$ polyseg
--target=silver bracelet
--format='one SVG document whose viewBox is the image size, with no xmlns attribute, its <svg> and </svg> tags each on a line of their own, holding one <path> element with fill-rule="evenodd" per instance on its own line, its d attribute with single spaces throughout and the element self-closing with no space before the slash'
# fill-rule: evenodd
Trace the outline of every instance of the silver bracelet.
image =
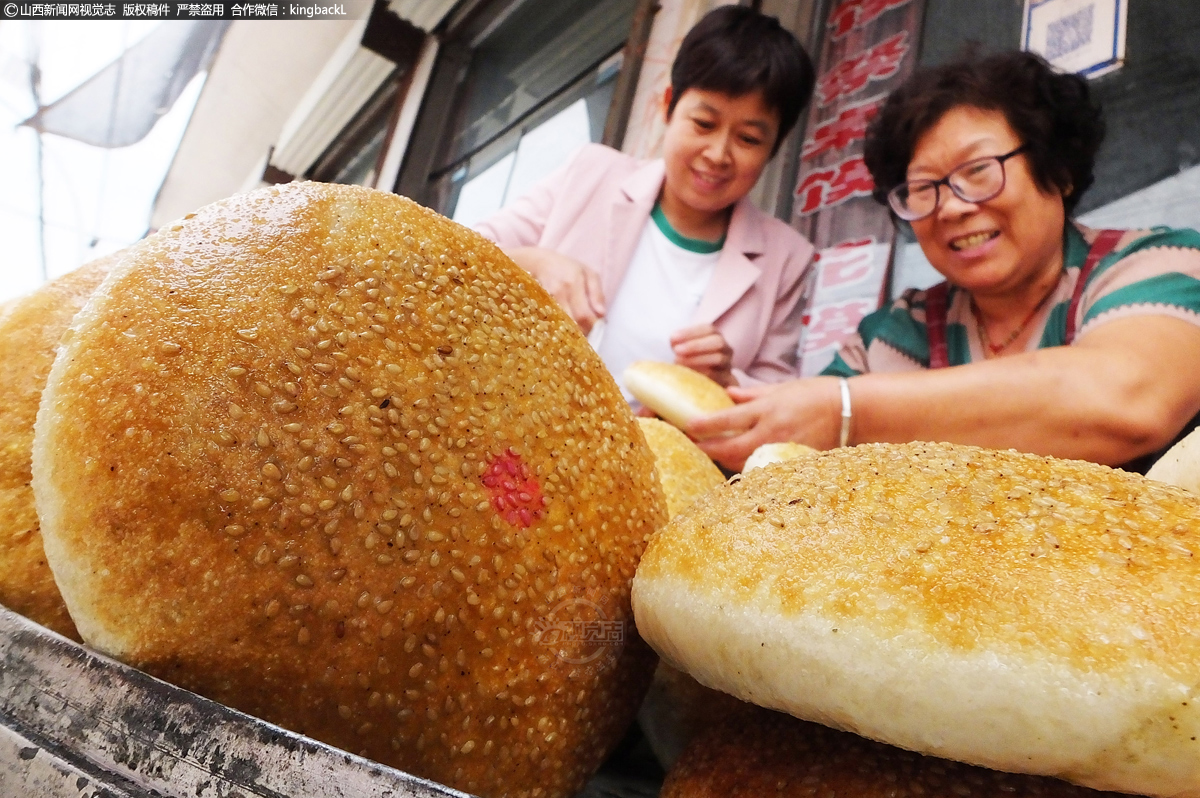
<svg viewBox="0 0 1200 798">
<path fill-rule="evenodd" d="M 841 398 L 841 424 L 839 444 L 840 447 L 845 447 L 849 445 L 852 414 L 851 398 L 849 388 L 848 379 L 844 377 L 839 377 L 839 381 Z"/>
</svg>

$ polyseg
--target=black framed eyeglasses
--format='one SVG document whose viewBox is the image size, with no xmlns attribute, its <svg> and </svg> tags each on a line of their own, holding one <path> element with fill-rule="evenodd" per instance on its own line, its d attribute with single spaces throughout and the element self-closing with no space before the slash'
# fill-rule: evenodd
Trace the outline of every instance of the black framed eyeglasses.
<svg viewBox="0 0 1200 798">
<path fill-rule="evenodd" d="M 1003 191 L 1006 180 L 1004 162 L 1028 150 L 1028 145 L 1024 144 L 1004 155 L 976 158 L 961 164 L 940 180 L 925 179 L 908 181 L 893 188 L 887 195 L 890 207 L 899 218 L 909 222 L 927 218 L 940 206 L 940 187 L 944 185 L 960 199 L 971 204 L 984 202 L 994 198 Z"/>
</svg>

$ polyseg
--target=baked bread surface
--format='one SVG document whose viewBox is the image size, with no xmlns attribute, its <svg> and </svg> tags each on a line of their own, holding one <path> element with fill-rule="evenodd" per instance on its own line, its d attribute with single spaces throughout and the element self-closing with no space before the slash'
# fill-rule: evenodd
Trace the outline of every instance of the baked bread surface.
<svg viewBox="0 0 1200 798">
<path fill-rule="evenodd" d="M 629 366 L 623 374 L 624 384 L 639 402 L 676 427 L 683 428 L 695 419 L 733 406 L 733 402 L 724 388 L 708 377 L 694 370 L 678 364 L 649 361 L 638 361 Z"/>
<path fill-rule="evenodd" d="M 633 717 L 656 661 L 630 624 L 629 585 L 646 538 L 666 520 L 652 458 L 617 387 L 576 327 L 535 282 L 483 238 L 401 197 L 354 187 L 306 183 L 266 189 L 215 204 L 143 241 L 81 312 L 50 376 L 37 423 L 33 478 L 51 565 L 85 641 L 153 674 L 299 732 L 475 794 L 564 796 L 575 792 L 599 765 Z M 605 636 L 572 633 L 603 622 Z"/>
<path fill-rule="evenodd" d="M 116 253 L 91 262 L 44 285 L 36 291 L 0 307 L 0 603 L 73 640 L 80 639 L 47 564 L 31 484 L 31 457 L 35 420 L 43 388 L 57 352 L 59 341 L 74 317 L 122 254 Z"/>
<path fill-rule="evenodd" d="M 667 505 L 668 517 L 674 517 L 710 489 L 723 483 L 725 479 L 720 470 L 706 454 L 679 429 L 659 419 L 639 417 L 638 422 L 655 458 L 656 467 Z"/>
<path fill-rule="evenodd" d="M 805 445 L 793 442 L 765 443 L 756 448 L 746 460 L 743 466 L 743 472 L 766 465 L 816 453 L 818 450 Z"/>
<path fill-rule="evenodd" d="M 659 798 L 807 798 L 812 795 L 839 798 L 1043 798 L 1118 798 L 1119 793 L 1101 792 L 1044 777 L 1006 773 L 916 754 L 761 708 L 744 706 L 740 713 L 706 727 L 686 749 L 667 776 Z"/>
<path fill-rule="evenodd" d="M 920 752 L 1004 770 L 1052 775 L 1093 787 L 1159 795 L 1200 795 L 1200 721 L 1194 693 L 1200 681 L 1200 499 L 1182 490 L 1094 464 L 944 444 L 854 446 L 756 469 L 705 496 L 652 539 L 633 584 L 637 627 L 661 656 L 706 684 L 749 701 Z"/>
<path fill-rule="evenodd" d="M 1147 478 L 1156 480 L 1200 494 L 1200 429 L 1194 430 L 1173 446 L 1154 463 L 1146 474 Z"/>
</svg>

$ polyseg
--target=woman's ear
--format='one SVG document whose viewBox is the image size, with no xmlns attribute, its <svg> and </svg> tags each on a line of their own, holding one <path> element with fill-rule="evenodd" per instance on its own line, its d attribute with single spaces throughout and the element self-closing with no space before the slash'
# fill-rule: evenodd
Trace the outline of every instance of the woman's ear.
<svg viewBox="0 0 1200 798">
<path fill-rule="evenodd" d="M 662 99 L 662 110 L 665 121 L 669 123 L 671 115 L 671 102 L 673 98 L 673 90 L 671 85 L 668 85 L 664 91 Z"/>
</svg>

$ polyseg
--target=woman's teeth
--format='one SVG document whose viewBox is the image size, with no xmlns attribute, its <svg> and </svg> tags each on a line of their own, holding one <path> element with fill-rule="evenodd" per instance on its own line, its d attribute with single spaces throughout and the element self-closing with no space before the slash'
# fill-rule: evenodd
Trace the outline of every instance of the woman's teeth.
<svg viewBox="0 0 1200 798">
<path fill-rule="evenodd" d="M 952 250 L 958 251 L 980 245 L 999 234 L 995 231 L 984 232 L 962 237 L 954 240 L 949 243 Z"/>
</svg>

